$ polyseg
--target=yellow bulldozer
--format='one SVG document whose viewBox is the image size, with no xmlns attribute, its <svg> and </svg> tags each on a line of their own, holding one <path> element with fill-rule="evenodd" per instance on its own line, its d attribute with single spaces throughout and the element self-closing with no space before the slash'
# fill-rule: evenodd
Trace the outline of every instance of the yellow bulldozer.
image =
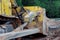
<svg viewBox="0 0 60 40">
<path fill-rule="evenodd" d="M 1 24 L 2 27 L 5 28 L 5 27 L 2 26 L 6 26 L 6 24 L 9 24 L 9 22 L 12 22 L 12 23 L 10 23 L 11 24 L 13 25 L 13 28 L 14 30 L 13 31 L 10 31 L 10 33 L 8 32 L 9 33 L 1 34 L 1 36 L 0 37 L 4 36 L 3 37 L 7 37 L 7 39 L 5 38 L 7 40 L 7 39 L 18 38 L 18 37 L 26 36 L 26 35 L 34 34 L 39 32 L 39 33 L 43 33 L 43 17 L 44 17 L 44 13 L 45 13 L 45 11 L 44 8 L 42 8 L 38 6 L 24 6 L 22 7 L 17 5 L 15 0 L 0 0 L 0 19 L 1 21 L 7 21 L 7 22 L 5 22 L 4 24 Z M 4 40 L 4 39 L 1 39 L 1 40 Z M 25 33 L 24 35 L 23 33 Z M 19 34 L 18 36 L 17 34 Z M 15 37 L 14 35 L 16 35 Z M 8 38 L 8 36 L 10 37 Z M 27 29 L 25 30 L 25 29 Z M 12 33 L 14 33 L 12 34 Z M 9 35 L 7 36 L 7 35 Z M 12 35 L 10 36 L 10 35 Z M 29 32 L 29 33 L 28 33 Z M 12 37 L 11 36 L 12 36 Z"/>
<path fill-rule="evenodd" d="M 41 22 L 42 20 L 43 22 L 43 8 L 36 6 L 23 6 L 25 7 L 16 6 L 16 10 L 14 6 L 15 4 L 15 0 L 1 0 L 0 5 L 0 15 L 2 16 L 9 17 L 13 18 L 14 17 L 18 18 L 19 17 L 17 16 L 22 13 L 22 18 L 23 17 L 25 22 L 28 21 L 29 21 L 29 19 L 24 17 L 27 15 L 28 17 L 30 14 L 28 16 L 28 13 L 32 12 L 32 14 L 35 13 L 33 16 L 40 12 L 39 16 L 38 14 L 39 17 L 37 17 L 37 20 Z M 35 22 L 32 23 L 37 24 Z M 22 12 L 25 11 L 24 13 Z M 13 6 L 12 7 L 12 5 L 13 5 Z M 22 10 L 24 11 L 21 11 Z M 21 12 L 21 13 L 20 13 L 20 12 Z"/>
</svg>

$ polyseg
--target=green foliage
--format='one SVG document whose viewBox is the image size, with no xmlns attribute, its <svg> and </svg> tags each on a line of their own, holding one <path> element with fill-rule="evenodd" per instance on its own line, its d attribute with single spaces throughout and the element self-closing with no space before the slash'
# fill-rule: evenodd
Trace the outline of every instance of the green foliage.
<svg viewBox="0 0 60 40">
<path fill-rule="evenodd" d="M 23 7 L 24 6 L 35 6 L 35 4 L 34 0 L 33 1 L 31 0 L 22 0 Z"/>
<path fill-rule="evenodd" d="M 24 6 L 22 4 L 22 0 L 16 0 L 17 5 L 20 6 Z"/>
<path fill-rule="evenodd" d="M 21 0 L 22 5 L 25 6 L 40 6 L 46 9 L 46 15 L 50 18 L 60 18 L 60 0 Z M 18 4 L 20 4 L 19 2 Z"/>
</svg>

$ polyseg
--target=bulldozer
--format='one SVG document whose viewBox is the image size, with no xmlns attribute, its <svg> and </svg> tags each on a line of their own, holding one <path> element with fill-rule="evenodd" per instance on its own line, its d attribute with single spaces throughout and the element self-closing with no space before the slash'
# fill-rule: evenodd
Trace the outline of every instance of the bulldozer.
<svg viewBox="0 0 60 40">
<path fill-rule="evenodd" d="M 40 22 L 43 21 L 43 8 L 37 6 L 24 6 L 24 7 L 21 7 L 17 5 L 15 2 L 15 0 L 9 0 L 7 1 L 7 0 L 4 1 L 3 0 L 1 0 L 1 2 L 0 2 L 0 8 L 1 10 L 0 10 L 0 16 L 1 16 L 1 19 L 0 20 L 4 20 L 4 21 L 10 21 L 10 20 L 20 20 L 21 24 L 23 24 L 24 22 L 28 22 L 31 21 L 31 19 L 29 19 L 29 16 L 31 16 L 31 18 L 34 18 L 36 16 L 37 19 L 36 21 L 40 21 Z M 36 24 L 35 22 L 32 23 Z M 38 17 L 36 15 L 38 14 Z M 32 20 L 35 20 L 35 19 L 32 19 Z M 21 21 L 24 21 L 24 22 L 21 22 Z M 34 14 L 34 13 L 36 13 Z M 6 3 L 6 4 L 5 4 Z M 32 15 L 32 16 L 31 16 Z"/>
<path fill-rule="evenodd" d="M 2 32 L 1 30 L 1 34 L 0 39 L 2 36 L 2 39 L 0 40 L 5 40 L 17 38 L 17 39 L 14 40 L 20 40 L 20 38 L 18 37 L 20 37 L 32 34 L 39 33 L 44 33 L 43 30 L 44 29 L 43 26 L 43 21 L 44 19 L 43 20 L 44 16 L 45 11 L 44 8 L 37 6 L 24 6 L 22 7 L 17 5 L 16 1 L 14 0 L 0 0 L 0 16 L 1 24 L 0 22 L 1 28 Z M 16 36 L 14 36 L 15 34 Z M 7 31 L 4 31 L 5 30 Z M 23 35 L 23 33 L 24 33 L 24 34 Z M 17 34 L 18 34 L 19 35 L 17 35 Z"/>
</svg>

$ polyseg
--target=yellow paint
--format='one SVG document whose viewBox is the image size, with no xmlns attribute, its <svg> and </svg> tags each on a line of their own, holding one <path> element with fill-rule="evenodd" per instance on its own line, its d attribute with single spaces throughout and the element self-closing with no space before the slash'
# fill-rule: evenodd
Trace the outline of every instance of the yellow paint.
<svg viewBox="0 0 60 40">
<path fill-rule="evenodd" d="M 12 16 L 11 4 L 11 0 L 2 0 L 2 7 L 1 5 L 1 1 L 0 4 L 0 15 Z M 27 9 L 31 11 L 36 12 L 40 10 L 41 11 L 43 9 L 41 7 L 35 6 L 26 6 L 24 7 L 26 11 Z M 41 17 L 38 17 L 39 22 L 40 21 L 43 21 L 43 13 L 41 13 L 40 16 Z M 20 9 L 18 6 L 17 10 L 19 10 L 18 13 L 20 10 L 18 9 Z M 13 2 L 13 1 L 12 0 L 12 2 Z M 1 11 L 1 9 L 2 9 L 2 10 Z"/>
<path fill-rule="evenodd" d="M 0 15 L 1 13 L 1 1 L 0 3 Z"/>
<path fill-rule="evenodd" d="M 16 8 L 16 9 L 18 13 L 20 12 L 21 8 L 19 7 Z"/>
<path fill-rule="evenodd" d="M 12 12 L 11 7 L 11 5 L 10 0 L 2 0 L 2 2 L 0 2 L 0 4 L 2 4 L 0 7 L 3 9 L 1 10 L 0 8 L 1 13 L 0 11 L 0 15 L 9 16 L 11 16 L 11 10 Z"/>
<path fill-rule="evenodd" d="M 41 7 L 35 6 L 28 6 L 24 7 L 26 11 L 28 8 L 28 10 L 36 12 L 38 11 L 42 11 L 41 12 L 39 16 L 41 17 L 38 17 L 38 21 L 43 21 L 43 9 Z"/>
<path fill-rule="evenodd" d="M 41 9 L 41 7 L 35 6 L 25 6 L 24 8 L 27 10 L 28 9 L 32 11 L 37 11 Z"/>
<path fill-rule="evenodd" d="M 0 1 L 0 15 L 1 13 L 1 3 L 2 5 L 1 0 Z"/>
</svg>

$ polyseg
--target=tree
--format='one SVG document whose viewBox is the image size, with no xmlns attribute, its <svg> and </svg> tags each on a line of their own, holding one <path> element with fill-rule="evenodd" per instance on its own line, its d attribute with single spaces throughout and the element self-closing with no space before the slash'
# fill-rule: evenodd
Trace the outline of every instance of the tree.
<svg viewBox="0 0 60 40">
<path fill-rule="evenodd" d="M 24 6 L 35 6 L 35 4 L 34 0 L 33 1 L 31 0 L 22 0 L 23 7 Z"/>
</svg>

